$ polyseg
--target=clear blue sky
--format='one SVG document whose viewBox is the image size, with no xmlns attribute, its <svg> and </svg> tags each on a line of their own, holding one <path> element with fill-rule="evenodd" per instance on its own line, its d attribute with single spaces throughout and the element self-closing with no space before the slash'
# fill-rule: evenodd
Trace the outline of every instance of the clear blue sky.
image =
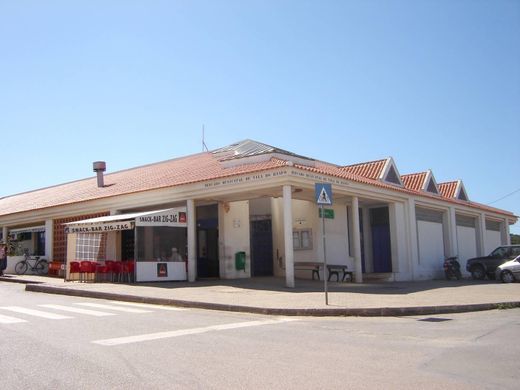
<svg viewBox="0 0 520 390">
<path fill-rule="evenodd" d="M 470 199 L 486 204 L 513 193 L 492 205 L 520 214 L 520 0 L 415 0 L 403 1 L 349 0 L 167 1 L 48 1 L 0 0 L 0 124 L 3 168 L 0 197 L 91 176 L 93 160 L 106 160 L 109 172 L 189 154 L 201 151 L 201 128 L 205 124 L 207 145 L 211 149 L 249 138 L 312 157 L 339 164 L 350 164 L 393 156 L 401 174 L 432 169 L 438 182 L 462 178 Z M 520 233 L 520 222 L 511 231 Z"/>
</svg>

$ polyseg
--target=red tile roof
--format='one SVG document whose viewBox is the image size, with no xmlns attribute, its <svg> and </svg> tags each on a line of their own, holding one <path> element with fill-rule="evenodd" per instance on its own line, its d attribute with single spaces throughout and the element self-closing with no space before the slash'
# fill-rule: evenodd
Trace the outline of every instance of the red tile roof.
<svg viewBox="0 0 520 390">
<path fill-rule="evenodd" d="M 449 182 L 439 183 L 438 185 L 440 194 L 444 197 L 447 198 L 455 198 L 458 184 L 458 181 L 451 181 Z"/>
<path fill-rule="evenodd" d="M 201 153 L 117 172 L 104 175 L 105 187 L 101 188 L 97 187 L 96 177 L 89 178 L 7 197 L 0 198 L 0 216 L 22 212 L 78 203 L 112 197 L 126 194 L 130 194 L 233 176 L 270 170 L 289 165 L 290 154 L 286 160 L 274 157 L 262 162 L 247 163 L 226 168 L 219 160 L 220 155 L 210 152 Z M 343 167 L 323 162 L 312 160 L 313 164 L 307 165 L 294 162 L 294 168 L 365 184 L 389 190 L 438 199 L 440 197 L 415 190 L 411 184 L 410 188 L 392 185 L 379 180 L 387 159 L 375 161 Z M 463 201 L 451 198 L 446 201 L 490 211 L 514 217 L 513 213 L 472 202 Z"/>
<path fill-rule="evenodd" d="M 117 172 L 106 174 L 104 178 L 105 187 L 101 188 L 97 187 L 97 181 L 96 177 L 76 181 L 7 197 L 0 199 L 0 216 L 20 212 L 70 204 L 157 189 L 170 187 L 213 179 L 276 168 L 285 165 L 286 162 L 278 159 L 228 168 L 223 168 L 219 162 L 210 152 L 206 152 Z"/>
<path fill-rule="evenodd" d="M 410 189 L 416 191 L 421 191 L 424 187 L 425 181 L 427 176 L 427 172 L 419 172 L 421 173 L 417 173 L 401 175 L 401 178 L 405 187 L 405 188 Z"/>
<path fill-rule="evenodd" d="M 384 160 L 379 160 L 362 163 L 345 166 L 341 168 L 343 170 L 349 173 L 367 178 L 374 179 L 379 179 L 381 176 L 386 163 L 387 163 L 387 159 L 382 159 Z"/>
</svg>

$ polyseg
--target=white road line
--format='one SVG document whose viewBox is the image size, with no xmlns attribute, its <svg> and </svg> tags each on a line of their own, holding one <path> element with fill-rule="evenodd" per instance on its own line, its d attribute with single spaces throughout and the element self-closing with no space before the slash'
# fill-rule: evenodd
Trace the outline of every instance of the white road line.
<svg viewBox="0 0 520 390">
<path fill-rule="evenodd" d="M 111 304 L 139 307 L 146 308 L 150 308 L 169 311 L 181 311 L 186 310 L 188 309 L 182 308 L 169 306 L 153 304 L 142 303 L 132 302 L 114 301 L 110 301 Z"/>
<path fill-rule="evenodd" d="M 98 311 L 94 310 L 86 309 L 79 308 L 66 306 L 50 304 L 43 304 L 37 306 L 53 309 L 76 313 L 94 316 L 100 317 L 105 316 L 111 316 L 116 315 L 115 313 L 111 313 Z"/>
<path fill-rule="evenodd" d="M 80 303 L 76 303 L 76 305 L 80 305 L 97 308 L 102 309 L 118 311 L 130 313 L 148 313 L 152 311 L 133 308 L 120 307 L 111 305 L 102 304 L 94 303 L 82 302 Z"/>
<path fill-rule="evenodd" d="M 92 343 L 105 346 L 114 346 L 118 345 L 142 342 L 161 339 L 179 337 L 189 335 L 200 334 L 215 331 L 220 331 L 241 328 L 268 325 L 277 324 L 294 321 L 298 319 L 288 318 L 283 318 L 281 319 L 252 321 L 209 326 L 197 328 L 178 330 L 154 333 L 132 336 L 108 339 L 92 341 Z"/>
<path fill-rule="evenodd" d="M 40 317 L 48 319 L 67 319 L 72 318 L 74 317 L 70 317 L 56 314 L 42 311 L 15 306 L 3 306 L 5 307 L 0 307 L 0 309 L 12 311 L 13 312 L 25 314 L 33 316 Z"/>
<path fill-rule="evenodd" d="M 0 324 L 8 324 L 17 323 L 28 322 L 25 320 L 13 317 L 8 316 L 0 315 Z"/>
</svg>

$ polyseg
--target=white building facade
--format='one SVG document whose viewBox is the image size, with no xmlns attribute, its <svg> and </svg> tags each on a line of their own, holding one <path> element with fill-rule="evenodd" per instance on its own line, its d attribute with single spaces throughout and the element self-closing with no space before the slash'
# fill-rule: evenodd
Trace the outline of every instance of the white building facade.
<svg viewBox="0 0 520 390">
<path fill-rule="evenodd" d="M 286 286 L 293 287 L 299 278 L 311 278 L 311 272 L 297 268 L 294 264 L 323 262 L 325 251 L 328 264 L 346 265 L 354 274 L 355 282 L 362 282 L 367 276 L 392 281 L 427 280 L 443 276 L 442 263 L 446 256 L 458 255 L 463 266 L 467 258 L 489 254 L 497 245 L 509 244 L 509 226 L 518 220 L 512 213 L 469 201 L 461 181 L 437 184 L 431 171 L 416 175 L 400 175 L 392 158 L 348 166 L 339 166 L 318 161 L 253 141 L 247 140 L 217 150 L 105 175 L 104 185 L 92 178 L 0 199 L 0 222 L 1 240 L 15 242 L 17 247 L 11 251 L 6 272 L 13 272 L 21 248 L 68 268 L 71 259 L 83 256 L 66 232 L 65 225 L 103 216 L 122 216 L 172 208 L 186 210 L 186 220 L 181 230 L 173 232 L 159 229 L 138 236 L 129 229 L 100 232 L 96 259 L 157 261 L 162 243 L 177 245 L 180 255 L 187 261 L 186 276 L 189 281 L 205 278 L 233 279 L 260 276 L 283 276 Z M 331 183 L 333 204 L 326 207 L 324 225 L 315 198 L 315 183 Z M 150 242 L 147 250 L 140 251 L 138 241 Z M 323 233 L 326 237 L 326 252 L 323 247 Z"/>
</svg>

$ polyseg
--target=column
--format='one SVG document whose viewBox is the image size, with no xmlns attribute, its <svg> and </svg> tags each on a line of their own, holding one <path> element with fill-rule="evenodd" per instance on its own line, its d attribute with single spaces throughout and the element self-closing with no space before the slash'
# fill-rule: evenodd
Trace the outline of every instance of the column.
<svg viewBox="0 0 520 390">
<path fill-rule="evenodd" d="M 196 252 L 197 254 L 196 241 L 196 217 L 195 204 L 193 199 L 187 199 L 187 230 L 188 252 L 188 281 L 193 283 L 196 279 L 197 259 Z"/>
<path fill-rule="evenodd" d="M 283 205 L 284 227 L 284 240 L 285 262 L 286 286 L 291 288 L 295 287 L 294 268 L 293 234 L 292 217 L 292 200 L 291 185 L 283 185 Z"/>
<path fill-rule="evenodd" d="M 486 234 L 486 230 L 485 213 L 484 215 L 483 213 L 479 215 L 478 220 L 479 223 L 478 228 L 478 247 L 479 251 L 478 256 L 485 256 L 486 254 L 485 240 Z"/>
<path fill-rule="evenodd" d="M 373 259 L 372 233 L 371 229 L 370 218 L 370 209 L 366 207 L 362 207 L 361 212 L 363 223 L 363 237 L 365 268 L 365 272 L 370 273 L 374 272 Z"/>
<path fill-rule="evenodd" d="M 50 219 L 45 221 L 45 255 L 47 258 L 49 262 L 53 260 L 53 221 L 54 220 Z"/>
<path fill-rule="evenodd" d="M 363 283 L 362 269 L 361 248 L 360 237 L 359 204 L 358 197 L 354 196 L 352 199 L 352 212 L 353 234 L 353 248 L 354 254 L 355 276 L 355 283 Z"/>
<path fill-rule="evenodd" d="M 412 280 L 415 280 L 415 271 L 419 264 L 418 236 L 415 203 L 415 199 L 409 199 L 407 203 L 408 203 L 408 241 L 410 261 L 411 270 L 412 276 Z"/>
<path fill-rule="evenodd" d="M 448 236 L 449 238 L 449 256 L 458 256 L 458 243 L 457 234 L 456 213 L 454 207 L 450 207 L 449 210 Z"/>
<path fill-rule="evenodd" d="M 509 224 L 509 220 L 506 218 L 501 224 L 501 229 L 502 241 L 504 245 L 511 245 L 510 235 Z"/>
<path fill-rule="evenodd" d="M 2 237 L 4 238 L 2 238 L 4 243 L 7 243 L 8 228 L 5 225 L 2 229 Z"/>
</svg>

